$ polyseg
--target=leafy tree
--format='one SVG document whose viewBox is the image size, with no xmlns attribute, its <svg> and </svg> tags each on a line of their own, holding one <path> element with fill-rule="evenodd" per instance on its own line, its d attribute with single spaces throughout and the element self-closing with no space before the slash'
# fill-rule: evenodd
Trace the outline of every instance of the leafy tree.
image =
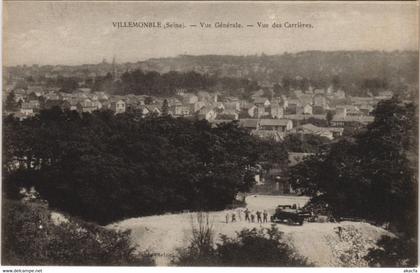
<svg viewBox="0 0 420 273">
<path fill-rule="evenodd" d="M 267 171 L 272 168 L 287 168 L 288 162 L 288 155 L 286 147 L 283 143 L 280 143 L 273 140 L 258 140 L 259 160 L 259 164 Z"/>
<path fill-rule="evenodd" d="M 14 91 L 11 91 L 6 98 L 5 105 L 5 109 L 8 111 L 15 111 L 17 110 L 18 106 L 16 102 L 16 97 Z"/>
<path fill-rule="evenodd" d="M 34 76 L 29 76 L 25 78 L 26 82 L 30 83 L 34 83 L 35 81 L 33 77 Z"/>
<path fill-rule="evenodd" d="M 45 107 L 46 99 L 45 97 L 41 95 L 38 99 L 40 104 L 40 109 L 44 109 Z"/>
<path fill-rule="evenodd" d="M 353 139 L 343 139 L 333 145 L 327 150 L 292 168 L 291 173 L 291 185 L 304 193 L 315 197 L 312 201 L 324 201 L 328 203 L 336 216 L 347 216 L 360 217 L 381 223 L 389 223 L 392 229 L 400 234 L 398 240 L 413 241 L 417 241 L 417 220 L 418 216 L 417 199 L 417 177 L 416 173 L 418 161 L 417 126 L 416 109 L 413 104 L 404 104 L 396 98 L 379 103 L 373 113 L 375 117 L 374 122 L 369 125 L 365 131 L 360 133 Z M 382 251 L 373 251 L 369 258 L 372 264 L 375 260 L 381 264 L 381 257 L 392 254 L 392 249 L 386 249 Z M 385 239 L 381 241 L 385 247 L 398 247 L 398 241 Z M 411 251 L 404 256 L 410 260 L 415 256 Z M 398 260 L 405 258 L 399 256 Z"/>
<path fill-rule="evenodd" d="M 306 183 L 294 186 L 305 188 L 315 186 L 309 193 L 319 191 L 338 209 L 337 213 L 342 214 L 346 212 L 378 221 L 389 221 L 393 223 L 405 222 L 401 217 L 413 218 L 416 211 L 413 206 L 416 194 L 415 183 L 413 179 L 413 166 L 411 166 L 407 156 L 415 150 L 415 140 L 416 130 L 414 109 L 413 105 L 404 105 L 395 99 L 379 103 L 374 113 L 375 121 L 369 125 L 366 131 L 357 135 L 355 139 L 344 139 L 332 145 L 329 150 L 295 168 L 292 172 L 296 177 L 292 178 L 292 183 L 306 181 Z M 311 170 L 312 175 L 305 175 L 301 168 Z M 355 199 L 354 192 L 358 192 L 361 196 Z M 349 203 L 343 202 L 343 198 L 347 198 Z M 412 159 L 417 156 L 411 155 Z"/>
<path fill-rule="evenodd" d="M 380 91 L 388 88 L 388 83 L 386 79 L 384 78 L 380 79 L 382 78 L 374 77 L 376 78 L 368 78 L 363 80 L 362 85 L 361 87 L 366 90 L 371 92 L 374 96 L 378 95 L 379 90 Z"/>
<path fill-rule="evenodd" d="M 334 117 L 334 113 L 331 111 L 327 111 L 326 116 L 326 118 L 328 126 L 331 126 L 331 121 L 332 121 Z"/>
<path fill-rule="evenodd" d="M 282 87 L 287 91 L 289 91 L 291 87 L 291 79 L 287 76 L 286 76 L 282 78 Z"/>
<path fill-rule="evenodd" d="M 335 74 L 332 78 L 331 83 L 334 90 L 336 90 L 340 88 L 341 82 L 340 76 L 336 75 Z"/>
<path fill-rule="evenodd" d="M 105 91 L 110 93 L 114 93 L 115 89 L 113 85 L 114 84 L 114 80 L 112 74 L 110 73 L 108 73 L 104 76 L 99 76 L 95 77 L 95 80 L 93 84 L 92 89 L 94 91 Z"/>
<path fill-rule="evenodd" d="M 287 93 L 280 84 L 276 83 L 275 85 L 274 83 L 273 89 L 274 95 L 277 96 L 283 95 L 287 95 Z"/>
<path fill-rule="evenodd" d="M 364 176 L 370 181 L 371 189 L 369 198 L 377 205 L 371 208 L 375 210 L 375 216 L 382 221 L 389 221 L 397 226 L 401 230 L 407 231 L 416 227 L 412 226 L 408 227 L 406 223 L 413 223 L 417 221 L 417 177 L 416 179 L 418 150 L 417 139 L 418 131 L 417 124 L 416 109 L 413 104 L 405 104 L 401 102 L 396 98 L 380 102 L 374 111 L 375 121 L 368 126 L 368 130 L 358 136 L 358 143 L 360 148 L 361 166 L 363 166 Z M 413 230 L 409 232 L 413 234 L 417 231 Z"/>
<path fill-rule="evenodd" d="M 162 115 L 168 115 L 169 113 L 169 108 L 167 99 L 165 99 L 162 104 Z"/>
<path fill-rule="evenodd" d="M 75 78 L 67 77 L 61 77 L 57 79 L 57 84 L 60 88 L 60 91 L 63 92 L 70 93 L 74 91 L 79 87 L 78 82 L 79 81 Z"/>
<path fill-rule="evenodd" d="M 296 133 L 298 134 L 289 134 L 285 137 L 284 142 L 285 147 L 288 152 L 309 153 L 317 153 L 321 151 L 325 146 L 331 142 L 328 138 L 320 136 L 314 135 L 302 134 Z"/>
</svg>

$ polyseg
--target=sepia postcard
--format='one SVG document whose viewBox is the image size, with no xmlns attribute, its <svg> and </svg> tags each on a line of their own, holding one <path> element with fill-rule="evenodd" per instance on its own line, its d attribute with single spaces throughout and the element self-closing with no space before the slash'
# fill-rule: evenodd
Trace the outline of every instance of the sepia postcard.
<svg viewBox="0 0 420 273">
<path fill-rule="evenodd" d="M 134 270 L 138 267 L 229 267 L 233 270 L 250 267 L 312 270 L 316 268 L 394 268 L 399 272 L 418 272 L 418 167 L 419 1 L 283 1 L 3 1 L 2 72 L 2 163 L 1 264 L 3 273 L 36 273 L 69 269 L 73 266 L 99 266 L 105 271 Z"/>
</svg>

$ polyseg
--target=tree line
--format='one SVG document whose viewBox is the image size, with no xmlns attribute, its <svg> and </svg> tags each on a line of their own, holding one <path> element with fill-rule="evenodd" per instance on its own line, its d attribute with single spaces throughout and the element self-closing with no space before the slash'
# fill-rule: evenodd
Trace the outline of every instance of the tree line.
<svg viewBox="0 0 420 273">
<path fill-rule="evenodd" d="M 101 224 L 132 217 L 185 210 L 215 210 L 222 209 L 231 204 L 238 192 L 246 192 L 253 186 L 257 163 L 262 160 L 287 160 L 287 154 L 283 146 L 279 145 L 272 147 L 271 143 L 256 139 L 235 123 L 228 123 L 213 127 L 206 121 L 180 118 L 176 119 L 168 116 L 157 116 L 140 117 L 135 114 L 126 114 L 116 115 L 108 111 L 80 114 L 74 111 L 63 111 L 57 108 L 43 110 L 35 117 L 20 121 L 11 116 L 5 117 L 3 123 L 4 132 L 3 153 L 3 188 L 9 197 L 17 198 L 19 188 L 35 186 L 42 198 L 48 201 L 50 206 Z"/>
<path fill-rule="evenodd" d="M 221 91 L 226 95 L 249 96 L 251 91 L 259 90 L 257 82 L 242 78 L 222 77 L 215 75 L 210 76 L 192 71 L 181 73 L 182 72 L 172 71 L 161 74 L 155 71 L 144 71 L 137 69 L 138 70 L 128 71 L 122 74 L 119 80 L 113 79 L 111 74 L 101 77 L 96 77 L 94 82 L 91 87 L 95 91 L 104 91 L 121 95 L 131 94 L 142 95 L 167 96 L 175 96 L 179 89 L 194 93 L 200 90 L 204 90 L 212 92 Z"/>
</svg>

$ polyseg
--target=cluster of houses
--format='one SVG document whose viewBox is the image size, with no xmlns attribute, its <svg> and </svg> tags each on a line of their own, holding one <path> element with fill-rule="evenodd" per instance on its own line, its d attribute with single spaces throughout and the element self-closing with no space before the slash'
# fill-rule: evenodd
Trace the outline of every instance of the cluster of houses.
<svg viewBox="0 0 420 273">
<path fill-rule="evenodd" d="M 267 96 L 264 90 L 255 91 L 250 99 L 246 100 L 230 96 L 225 96 L 220 92 L 213 92 L 199 91 L 193 94 L 182 89 L 178 90 L 175 97 L 159 98 L 143 95 L 110 95 L 104 92 L 94 92 L 87 88 L 79 88 L 76 92 L 70 93 L 61 92 L 55 88 L 45 88 L 38 86 L 30 86 L 26 89 L 13 89 L 14 97 L 20 108 L 13 114 L 22 119 L 35 115 L 41 109 L 46 109 L 56 106 L 66 109 L 81 112 L 90 112 L 107 109 L 117 114 L 129 111 L 136 112 L 146 115 L 150 114 L 161 115 L 165 113 L 174 117 L 192 117 L 208 120 L 212 125 L 237 120 L 241 126 L 250 130 L 253 135 L 280 141 L 289 133 L 309 134 L 322 136 L 331 139 L 341 136 L 345 127 L 364 126 L 373 121 L 371 113 L 375 106 L 380 100 L 391 98 L 393 94 L 389 90 L 376 97 L 347 97 L 343 90 L 315 89 L 310 88 L 305 91 L 295 90 L 288 96 Z M 329 125 L 321 127 L 311 123 L 311 120 L 320 120 Z"/>
<path fill-rule="evenodd" d="M 30 86 L 26 89 L 13 89 L 14 98 L 19 107 L 12 113 L 21 119 L 33 116 L 42 109 L 48 109 L 56 106 L 65 109 L 77 111 L 81 113 L 102 110 L 110 110 L 117 114 L 128 112 L 135 112 L 144 115 L 169 115 L 177 117 L 205 119 L 214 126 L 236 120 L 240 126 L 249 130 L 251 134 L 267 140 L 282 141 L 288 134 L 311 135 L 316 135 L 332 140 L 343 135 L 344 128 L 349 127 L 365 126 L 375 119 L 371 114 L 375 106 L 380 100 L 388 99 L 393 96 L 392 92 L 382 92 L 380 96 L 358 97 L 347 96 L 343 90 L 317 89 L 309 89 L 305 91 L 295 90 L 286 96 L 267 96 L 266 90 L 258 90 L 247 100 L 225 95 L 221 92 L 212 92 L 200 91 L 192 93 L 182 89 L 177 90 L 176 96 L 163 98 L 141 95 L 111 95 L 104 92 L 93 91 L 87 88 L 79 88 L 76 92 L 70 93 L 61 92 L 56 88 L 47 88 L 39 86 Z M 257 178 L 257 185 L 265 187 L 272 192 L 287 193 L 292 192 L 284 176 L 282 167 L 274 168 Z M 308 154 L 290 153 L 289 158 L 290 162 L 299 161 Z M 7 94 L 2 98 L 5 100 Z"/>
<path fill-rule="evenodd" d="M 90 89 L 84 88 L 80 88 L 76 93 L 68 93 L 60 92 L 53 88 L 45 89 L 47 90 L 30 87 L 27 90 L 23 89 L 17 89 L 13 90 L 15 101 L 19 103 L 19 109 L 13 114 L 17 117 L 23 119 L 34 115 L 42 109 L 49 109 L 56 106 L 68 110 L 74 110 L 80 112 L 91 112 L 103 109 L 109 109 L 117 113 L 124 113 L 126 110 L 126 101 L 121 97 L 112 97 L 102 92 L 90 92 Z"/>
<path fill-rule="evenodd" d="M 291 95 L 268 98 L 262 90 L 255 92 L 250 101 L 244 101 L 234 98 L 225 98 L 227 105 L 235 104 L 236 108 L 235 117 L 232 116 L 230 110 L 226 116 L 223 111 L 209 122 L 216 123 L 228 122 L 233 119 L 239 119 L 239 124 L 251 130 L 252 134 L 265 138 L 270 138 L 279 141 L 283 139 L 286 134 L 291 133 L 295 133 L 317 135 L 325 137 L 329 139 L 333 139 L 342 135 L 345 127 L 352 128 L 360 128 L 372 122 L 374 118 L 371 113 L 376 105 L 380 100 L 391 98 L 393 95 L 391 91 L 383 92 L 381 96 L 373 97 L 347 97 L 343 90 L 332 91 L 332 90 L 317 89 L 313 90 L 310 88 L 304 92 L 300 90 L 294 90 Z M 326 126 L 319 126 L 312 124 L 314 120 L 322 121 Z"/>
</svg>

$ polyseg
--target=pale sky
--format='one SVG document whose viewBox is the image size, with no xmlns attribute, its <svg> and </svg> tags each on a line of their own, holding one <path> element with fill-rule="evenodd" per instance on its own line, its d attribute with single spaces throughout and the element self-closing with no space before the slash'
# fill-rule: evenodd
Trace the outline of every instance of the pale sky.
<svg viewBox="0 0 420 273">
<path fill-rule="evenodd" d="M 314 3 L 270 2 L 88 2 L 9 2 L 5 1 L 3 9 L 4 25 L 3 60 L 6 65 L 29 64 L 77 64 L 101 62 L 104 57 L 110 61 L 115 54 L 118 62 L 134 62 L 150 58 L 176 56 L 180 54 L 200 55 L 205 54 L 230 54 L 235 55 L 264 54 L 278 54 L 308 50 L 418 50 L 418 8 L 416 2 L 355 2 L 351 3 L 335 2 Z M 111 24 L 117 21 L 154 21 L 183 23 L 187 26 L 204 22 L 237 22 L 244 25 L 251 24 L 256 27 L 239 29 L 205 29 L 188 27 L 184 29 L 116 29 Z M 255 24 L 260 21 L 272 24 L 273 22 L 308 23 L 314 25 L 313 29 L 258 29 Z"/>
</svg>

